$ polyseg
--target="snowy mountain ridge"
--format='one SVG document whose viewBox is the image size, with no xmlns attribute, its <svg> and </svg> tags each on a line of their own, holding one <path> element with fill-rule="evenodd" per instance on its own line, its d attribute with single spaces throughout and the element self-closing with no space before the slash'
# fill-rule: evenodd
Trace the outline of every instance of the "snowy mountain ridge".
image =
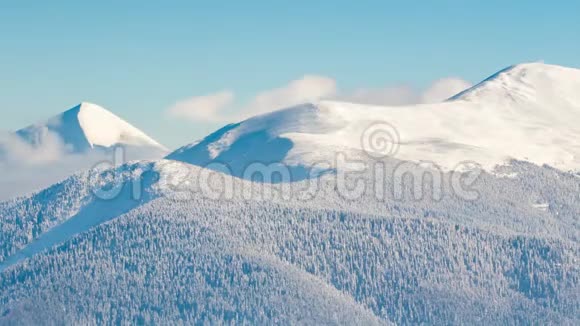
<svg viewBox="0 0 580 326">
<path fill-rule="evenodd" d="M 231 166 L 233 176 L 242 176 L 243 169 L 253 162 L 272 163 L 281 161 L 296 171 L 308 170 L 320 161 L 333 165 L 336 153 L 360 152 L 365 151 L 372 156 L 385 154 L 401 160 L 417 162 L 425 161 L 432 162 L 445 170 L 452 170 L 465 161 L 476 162 L 489 171 L 512 160 L 524 160 L 540 165 L 546 164 L 562 170 L 580 171 L 580 122 L 580 70 L 537 63 L 514 66 L 503 70 L 475 86 L 442 103 L 396 107 L 385 107 L 327 101 L 309 103 L 255 117 L 239 123 L 226 126 L 197 143 L 182 147 L 167 157 L 202 166 L 215 161 Z M 298 173 L 294 180 L 302 179 L 305 173 Z"/>
</svg>

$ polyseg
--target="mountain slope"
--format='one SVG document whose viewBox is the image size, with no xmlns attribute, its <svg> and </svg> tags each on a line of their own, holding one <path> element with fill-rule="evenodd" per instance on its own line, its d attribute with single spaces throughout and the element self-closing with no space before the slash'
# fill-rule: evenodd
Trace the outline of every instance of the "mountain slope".
<svg viewBox="0 0 580 326">
<path fill-rule="evenodd" d="M 523 64 L 503 70 L 476 86 L 443 103 L 405 107 L 381 107 L 325 101 L 303 105 L 252 118 L 237 124 L 227 126 L 197 143 L 179 149 L 167 157 L 205 167 L 210 162 L 220 162 L 230 167 L 231 174 L 242 178 L 246 168 L 254 162 L 270 163 L 281 162 L 290 167 L 294 181 L 307 178 L 312 167 L 323 162 L 332 167 L 336 167 L 336 153 L 346 153 L 353 159 L 365 159 L 369 156 L 391 156 L 401 160 L 433 162 L 446 170 L 453 170 L 466 161 L 475 161 L 489 171 L 513 159 L 529 161 L 536 164 L 547 164 L 563 170 L 580 170 L 580 124 L 580 92 L 580 70 L 542 64 Z"/>
<path fill-rule="evenodd" d="M 60 183 L 27 198 L 20 198 L 0 203 L 0 271 L 69 239 L 98 225 L 114 219 L 127 212 L 160 197 L 188 204 L 192 201 L 257 201 L 294 207 L 329 208 L 363 214 L 383 215 L 391 211 L 394 216 L 405 217 L 427 216 L 434 219 L 505 233 L 579 241 L 577 214 L 580 204 L 576 195 L 580 188 L 580 178 L 548 168 L 517 162 L 502 172 L 509 177 L 485 173 L 479 175 L 469 188 L 477 197 L 467 198 L 453 184 L 454 173 L 446 173 L 440 177 L 444 184 L 418 195 L 417 186 L 430 187 L 429 179 L 386 178 L 380 192 L 376 190 L 376 175 L 371 172 L 348 177 L 346 183 L 363 182 L 365 189 L 357 197 L 349 197 L 347 190 L 341 190 L 340 181 L 331 176 L 324 176 L 315 183 L 308 181 L 286 184 L 262 184 L 230 177 L 217 172 L 173 161 L 134 162 L 113 169 L 88 171 L 74 175 Z M 384 160 L 385 175 L 394 176 L 401 166 L 396 160 Z M 417 176 L 433 172 L 411 164 L 405 172 Z"/>
<path fill-rule="evenodd" d="M 183 323 L 232 321 L 270 324 L 280 320 L 307 323 L 360 323 L 441 324 L 452 321 L 462 324 L 577 323 L 580 310 L 576 298 L 580 276 L 576 263 L 579 254 L 577 221 L 579 180 L 572 175 L 526 163 L 513 163 L 508 178 L 484 173 L 474 187 L 481 194 L 477 200 L 464 200 L 448 189 L 440 200 L 432 197 L 399 199 L 387 192 L 380 200 L 370 191 L 357 198 L 345 199 L 329 175 L 323 177 L 313 195 L 306 181 L 290 185 L 254 183 L 214 172 L 205 180 L 207 170 L 170 161 L 136 163 L 97 173 L 98 179 L 80 174 L 33 197 L 0 204 L 0 247 L 0 322 L 21 322 L 28 319 L 72 323 L 127 323 L 132 322 Z M 362 178 L 372 185 L 372 174 Z M 539 209 L 536 203 L 547 203 Z"/>
</svg>

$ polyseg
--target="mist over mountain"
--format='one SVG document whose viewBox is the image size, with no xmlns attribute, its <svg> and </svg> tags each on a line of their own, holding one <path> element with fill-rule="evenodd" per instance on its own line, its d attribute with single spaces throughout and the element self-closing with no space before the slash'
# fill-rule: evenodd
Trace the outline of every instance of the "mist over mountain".
<svg viewBox="0 0 580 326">
<path fill-rule="evenodd" d="M 98 105 L 84 102 L 74 107 L 44 121 L 13 132 L 0 135 L 0 168 L 11 173 L 0 174 L 0 183 L 7 185 L 0 189 L 0 200 L 31 193 L 42 189 L 62 180 L 73 173 L 88 169 L 100 163 L 121 164 L 130 160 L 153 159 L 161 158 L 167 153 L 167 149 L 145 134 L 125 121 Z"/>
</svg>

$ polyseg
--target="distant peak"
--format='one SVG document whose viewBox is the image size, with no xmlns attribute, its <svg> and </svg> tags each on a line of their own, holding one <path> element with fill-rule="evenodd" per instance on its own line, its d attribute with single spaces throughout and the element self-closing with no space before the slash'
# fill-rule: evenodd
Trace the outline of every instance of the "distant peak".
<svg viewBox="0 0 580 326">
<path fill-rule="evenodd" d="M 556 65 L 548 64 L 542 61 L 538 61 L 534 62 L 527 62 L 513 65 L 506 68 L 491 76 L 497 76 L 501 74 L 508 75 L 517 75 L 525 73 L 530 73 L 553 72 L 572 72 L 576 71 L 578 74 L 579 70 L 578 69 Z"/>
<path fill-rule="evenodd" d="M 105 112 L 109 114 L 114 115 L 112 112 L 99 105 L 89 102 L 82 102 L 77 106 L 80 110 L 81 111 L 86 111 Z"/>
<path fill-rule="evenodd" d="M 79 106 L 94 106 L 101 107 L 96 104 L 90 102 L 84 101 L 83 101 L 79 103 Z"/>
<path fill-rule="evenodd" d="M 524 62 L 512 65 L 505 69 L 510 69 L 510 68 L 515 70 L 526 69 L 542 68 L 549 67 L 558 67 L 560 66 L 548 64 L 543 61 L 532 61 L 530 62 Z"/>
<path fill-rule="evenodd" d="M 84 101 L 64 112 L 49 119 L 48 121 L 28 127 L 17 132 L 23 138 L 34 144 L 41 144 L 43 135 L 49 131 L 59 136 L 65 144 L 72 146 L 74 152 L 82 152 L 97 146 L 106 148 L 121 145 L 140 146 L 156 148 L 165 151 L 166 148 L 121 118 L 97 104 Z"/>
<path fill-rule="evenodd" d="M 513 100 L 518 98 L 523 99 L 534 97 L 553 98 L 566 97 L 572 93 L 576 93 L 578 89 L 580 78 L 580 69 L 572 68 L 549 64 L 542 62 L 528 62 L 509 66 L 497 72 L 476 85 L 450 98 L 449 101 L 460 100 L 466 100 L 470 101 L 481 100 L 495 100 L 508 99 Z M 550 85 L 558 85 L 561 90 L 557 94 L 547 93 L 553 91 Z"/>
</svg>

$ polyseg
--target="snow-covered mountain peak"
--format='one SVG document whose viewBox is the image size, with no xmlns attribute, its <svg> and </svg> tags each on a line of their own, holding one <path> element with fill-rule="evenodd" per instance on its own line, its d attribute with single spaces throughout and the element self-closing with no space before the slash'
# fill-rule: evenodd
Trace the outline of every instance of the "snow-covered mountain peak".
<svg viewBox="0 0 580 326">
<path fill-rule="evenodd" d="M 106 148 L 117 146 L 126 146 L 149 147 L 164 150 L 163 146 L 124 120 L 98 105 L 86 102 L 82 103 L 44 122 L 27 127 L 16 132 L 22 139 L 35 146 L 41 146 L 48 138 L 49 134 L 54 134 L 74 153 L 85 152 L 95 147 Z"/>
<path fill-rule="evenodd" d="M 432 162 L 446 170 L 451 170 L 467 161 L 478 163 L 489 171 L 514 159 L 527 161 L 541 165 L 545 164 L 564 170 L 580 170 L 580 125 L 580 70 L 538 63 L 529 63 L 507 68 L 495 74 L 478 85 L 442 103 L 392 107 L 386 107 L 327 101 L 309 103 L 259 116 L 222 128 L 199 142 L 182 148 L 168 156 L 168 158 L 203 166 L 211 162 L 223 163 L 229 166 L 235 176 L 243 176 L 244 168 L 253 163 L 283 163 L 291 167 L 294 179 L 304 178 L 307 170 L 321 162 L 332 164 L 336 162 L 336 153 L 366 153 L 374 157 L 374 145 L 382 144 L 389 147 L 387 155 L 400 160 L 418 162 Z"/>
<path fill-rule="evenodd" d="M 163 147 L 159 143 L 154 140 L 138 129 L 134 127 L 122 119 L 113 114 L 109 111 L 97 105 L 91 103 L 83 102 L 78 107 L 78 117 L 79 123 L 89 143 L 93 146 L 97 146 L 110 147 L 119 144 L 140 146 Z"/>
<path fill-rule="evenodd" d="M 63 179 L 76 172 L 91 168 L 104 162 L 116 165 L 129 161 L 147 159 L 160 159 L 168 153 L 167 149 L 141 131 L 102 107 L 91 103 L 84 102 L 72 108 L 44 121 L 5 135 L 0 135 L 0 166 L 11 173 L 5 173 L 0 176 L 0 184 L 11 186 L 0 187 L 0 201 L 37 191 Z"/>
<path fill-rule="evenodd" d="M 494 74 L 475 86 L 460 93 L 451 98 L 450 100 L 461 100 L 490 103 L 490 102 L 513 101 L 539 102 L 543 104 L 553 103 L 555 101 L 565 101 L 575 106 L 580 107 L 580 96 L 578 92 L 580 88 L 580 69 L 547 64 L 539 62 L 533 62 L 514 65 L 506 68 Z"/>
</svg>

